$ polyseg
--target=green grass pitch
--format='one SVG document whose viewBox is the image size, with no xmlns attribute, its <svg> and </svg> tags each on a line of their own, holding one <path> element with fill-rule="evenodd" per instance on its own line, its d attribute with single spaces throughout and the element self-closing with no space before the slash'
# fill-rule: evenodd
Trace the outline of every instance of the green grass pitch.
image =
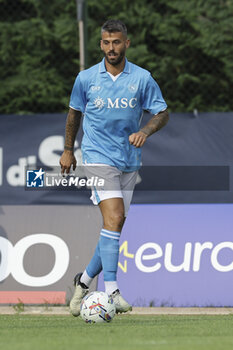
<svg viewBox="0 0 233 350">
<path fill-rule="evenodd" d="M 15 315 L 0 315 L 0 339 L 1 349 L 8 350 L 80 350 L 78 349 L 93 350 L 103 349 L 116 350 L 158 349 L 165 350 L 186 350 L 199 349 L 197 350 L 233 349 L 233 315 L 212 316 L 178 316 L 128 315 L 116 316 L 110 324 L 87 324 L 79 318 L 75 318 L 71 316 L 67 316 L 27 315 L 17 314 Z"/>
</svg>

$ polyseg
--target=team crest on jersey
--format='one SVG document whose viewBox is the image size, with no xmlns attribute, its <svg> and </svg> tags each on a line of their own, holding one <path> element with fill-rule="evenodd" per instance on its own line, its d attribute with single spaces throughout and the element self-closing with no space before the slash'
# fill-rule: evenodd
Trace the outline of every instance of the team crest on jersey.
<svg viewBox="0 0 233 350">
<path fill-rule="evenodd" d="M 138 87 L 138 86 L 134 84 L 130 84 L 128 87 L 128 90 L 133 93 L 135 93 L 137 91 Z"/>
</svg>

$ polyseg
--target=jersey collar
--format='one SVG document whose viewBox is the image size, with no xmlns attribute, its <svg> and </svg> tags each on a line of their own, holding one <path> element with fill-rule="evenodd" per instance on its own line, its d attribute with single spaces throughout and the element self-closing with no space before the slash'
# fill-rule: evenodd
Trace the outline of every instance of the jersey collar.
<svg viewBox="0 0 233 350">
<path fill-rule="evenodd" d="M 100 73 L 104 73 L 108 71 L 106 71 L 105 62 L 105 58 L 103 58 L 99 65 L 99 71 Z M 125 60 L 125 66 L 123 72 L 124 73 L 129 74 L 130 72 L 130 65 L 126 57 Z"/>
</svg>

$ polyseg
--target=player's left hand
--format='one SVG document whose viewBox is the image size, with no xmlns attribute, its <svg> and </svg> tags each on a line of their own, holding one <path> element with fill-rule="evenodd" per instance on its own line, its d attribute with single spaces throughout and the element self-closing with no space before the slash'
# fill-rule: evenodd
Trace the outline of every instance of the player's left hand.
<svg viewBox="0 0 233 350">
<path fill-rule="evenodd" d="M 147 136 L 144 132 L 140 131 L 136 132 L 138 133 L 134 133 L 129 136 L 129 140 L 130 144 L 136 146 L 134 147 L 139 148 L 143 146 L 147 138 Z"/>
</svg>

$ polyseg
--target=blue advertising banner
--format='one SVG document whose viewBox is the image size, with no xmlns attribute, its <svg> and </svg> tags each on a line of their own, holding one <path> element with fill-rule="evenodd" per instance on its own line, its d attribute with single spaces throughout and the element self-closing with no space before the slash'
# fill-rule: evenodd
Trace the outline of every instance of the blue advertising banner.
<svg viewBox="0 0 233 350">
<path fill-rule="evenodd" d="M 205 204 L 165 205 L 132 205 L 121 236 L 120 245 L 120 255 L 118 267 L 118 283 L 123 296 L 131 303 L 136 306 L 171 306 L 182 307 L 201 306 L 205 307 L 216 306 L 233 306 L 233 301 L 232 297 L 233 283 L 232 275 L 233 271 L 233 241 L 232 237 L 233 215 L 233 204 Z M 101 273 L 98 283 L 98 290 L 104 290 L 103 277 Z"/>
<path fill-rule="evenodd" d="M 148 139 L 142 150 L 142 166 L 140 170 L 133 198 L 133 203 L 233 203 L 233 174 L 232 170 L 233 164 L 232 152 L 233 140 L 233 113 L 203 113 L 196 117 L 192 114 L 171 114 L 169 124 L 157 133 Z M 64 137 L 66 116 L 59 114 L 43 114 L 39 115 L 0 115 L 0 205 L 57 204 L 91 204 L 88 190 L 70 188 L 66 189 L 59 187 L 56 191 L 48 189 L 39 192 L 37 187 L 27 191 L 26 184 L 26 169 L 45 172 L 52 169 L 59 171 L 59 160 L 64 147 Z M 80 145 L 83 133 L 80 129 L 75 145 L 75 154 L 79 166 L 82 162 Z M 151 116 L 145 113 L 142 124 L 145 124 Z"/>
</svg>

